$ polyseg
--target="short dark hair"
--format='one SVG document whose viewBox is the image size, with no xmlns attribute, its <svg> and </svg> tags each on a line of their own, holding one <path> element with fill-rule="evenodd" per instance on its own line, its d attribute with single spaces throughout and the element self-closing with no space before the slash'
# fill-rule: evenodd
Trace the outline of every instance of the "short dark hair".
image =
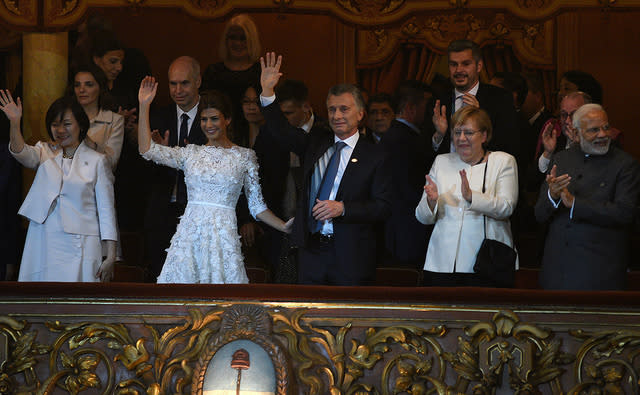
<svg viewBox="0 0 640 395">
<path fill-rule="evenodd" d="M 366 109 L 368 113 L 370 110 L 370 106 L 375 103 L 387 103 L 392 109 L 393 111 L 394 107 L 392 96 L 387 93 L 381 92 L 380 92 L 370 96 Z"/>
<path fill-rule="evenodd" d="M 93 63 L 83 63 L 76 66 L 72 71 L 69 85 L 67 89 L 67 95 L 71 96 L 75 96 L 75 92 L 74 88 L 75 84 L 75 78 L 79 73 L 84 72 L 91 74 L 99 86 L 100 91 L 98 101 L 98 107 L 101 109 L 110 109 L 115 107 L 115 102 L 108 89 L 108 80 L 102 69 Z"/>
<path fill-rule="evenodd" d="M 415 80 L 405 80 L 399 84 L 395 91 L 393 96 L 394 112 L 397 114 L 401 112 L 407 104 L 411 104 L 415 105 L 425 100 L 424 93 L 427 92 L 431 92 L 431 88 L 426 83 Z"/>
<path fill-rule="evenodd" d="M 590 74 L 586 72 L 578 70 L 570 70 L 562 74 L 561 79 L 563 78 L 574 84 L 578 87 L 578 90 L 586 93 L 590 96 L 594 103 L 601 104 L 603 96 L 603 90 L 601 84 Z"/>
<path fill-rule="evenodd" d="M 120 50 L 124 50 L 124 46 L 117 38 L 113 32 L 106 30 L 102 30 L 97 32 L 92 38 L 92 44 L 91 53 L 92 57 L 100 57 L 104 56 L 107 52 L 111 51 Z"/>
<path fill-rule="evenodd" d="M 79 126 L 80 131 L 78 136 L 79 142 L 82 142 L 86 136 L 90 126 L 90 122 L 84 110 L 74 97 L 68 96 L 64 96 L 54 101 L 48 108 L 45 118 L 45 122 L 48 134 L 53 141 L 54 137 L 51 128 L 52 123 L 61 119 L 66 111 L 70 110 Z"/>
<path fill-rule="evenodd" d="M 287 79 L 277 86 L 275 91 L 276 93 L 276 97 L 279 103 L 285 102 L 290 100 L 299 105 L 301 105 L 308 100 L 309 92 L 307 87 L 304 82 L 299 80 Z"/>
<path fill-rule="evenodd" d="M 208 109 L 215 109 L 222 113 L 225 119 L 231 119 L 233 112 L 232 108 L 231 101 L 228 96 L 224 93 L 220 91 L 214 90 L 208 90 L 200 93 L 200 99 L 198 109 L 199 116 L 203 110 Z"/>
<path fill-rule="evenodd" d="M 327 101 L 330 96 L 339 96 L 348 93 L 352 95 L 357 107 L 361 110 L 365 110 L 366 106 L 365 105 L 364 99 L 358 87 L 352 84 L 336 84 L 330 88 L 327 97 Z"/>
<path fill-rule="evenodd" d="M 472 53 L 472 56 L 476 62 L 481 61 L 482 59 L 482 54 L 479 45 L 474 42 L 470 40 L 462 39 L 464 40 L 458 40 L 452 41 L 449 45 L 447 49 L 447 54 L 454 52 L 460 52 L 471 49 Z"/>
</svg>

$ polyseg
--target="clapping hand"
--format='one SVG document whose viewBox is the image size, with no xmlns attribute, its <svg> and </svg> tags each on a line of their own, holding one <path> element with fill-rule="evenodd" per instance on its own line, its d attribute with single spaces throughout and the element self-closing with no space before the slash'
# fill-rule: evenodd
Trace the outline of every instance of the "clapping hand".
<svg viewBox="0 0 640 395">
<path fill-rule="evenodd" d="M 467 92 L 462 97 L 462 101 L 467 105 L 479 108 L 479 102 L 475 96 Z"/>
<path fill-rule="evenodd" d="M 151 137 L 153 141 L 157 144 L 163 145 L 164 146 L 168 146 L 169 144 L 169 137 L 170 131 L 166 130 L 164 134 L 161 134 L 158 129 L 154 129 L 151 133 Z"/>
<path fill-rule="evenodd" d="M 18 122 L 22 115 L 22 106 L 21 99 L 18 97 L 15 103 L 9 90 L 0 90 L 0 108 L 6 115 L 10 122 Z"/>
<path fill-rule="evenodd" d="M 561 198 L 561 195 L 566 188 L 570 185 L 571 178 L 568 174 L 564 174 L 560 176 L 556 176 L 557 168 L 555 164 L 549 173 L 546 177 L 546 181 L 548 185 L 550 195 L 553 200 L 557 200 Z"/>
<path fill-rule="evenodd" d="M 282 75 L 280 71 L 282 60 L 282 56 L 280 55 L 276 56 L 275 52 L 267 52 L 265 56 L 260 58 L 261 68 L 262 68 L 260 82 L 261 80 L 262 92 L 263 97 L 269 97 L 274 95 L 274 89 Z"/>
<path fill-rule="evenodd" d="M 436 132 L 439 136 L 439 140 L 441 141 L 448 128 L 448 123 L 446 113 L 446 105 L 440 105 L 440 100 L 436 100 L 436 102 L 433 110 L 434 114 L 432 118 L 433 123 L 436 130 Z"/>
<path fill-rule="evenodd" d="M 461 193 L 463 197 L 467 202 L 471 203 L 472 199 L 472 194 L 466 173 L 467 172 L 463 169 L 459 172 L 461 179 Z"/>
<path fill-rule="evenodd" d="M 157 89 L 158 84 L 154 77 L 148 76 L 142 80 L 140 85 L 138 97 L 140 105 L 148 105 L 152 102 L 156 95 Z"/>
<path fill-rule="evenodd" d="M 549 159 L 555 150 L 557 142 L 557 136 L 555 132 L 553 123 L 549 122 L 544 129 L 542 135 L 542 141 L 544 148 L 544 154 L 545 158 Z"/>
<path fill-rule="evenodd" d="M 427 202 L 432 212 L 433 211 L 437 202 L 438 198 L 438 191 L 436 183 L 431 179 L 429 175 L 425 175 L 426 183 L 424 187 L 424 190 L 427 198 Z"/>
</svg>

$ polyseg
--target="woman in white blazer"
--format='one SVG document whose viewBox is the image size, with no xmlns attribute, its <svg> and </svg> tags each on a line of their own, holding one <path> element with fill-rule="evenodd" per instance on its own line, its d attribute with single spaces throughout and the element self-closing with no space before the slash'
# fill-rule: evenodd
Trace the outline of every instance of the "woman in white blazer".
<svg viewBox="0 0 640 395">
<path fill-rule="evenodd" d="M 90 147 L 106 156 L 109 161 L 111 169 L 115 172 L 123 145 L 124 133 L 124 117 L 107 109 L 110 103 L 107 85 L 107 79 L 102 70 L 95 65 L 80 65 L 74 72 L 72 92 L 89 118 L 90 125 L 85 142 Z"/>
<path fill-rule="evenodd" d="M 478 251 L 485 236 L 483 216 L 486 216 L 486 237 L 500 241 L 513 247 L 509 218 L 513 212 L 518 198 L 517 164 L 514 157 L 504 152 L 488 152 L 485 148 L 492 135 L 492 126 L 488 114 L 482 109 L 467 105 L 453 115 L 451 130 L 455 151 L 437 156 L 429 173 L 421 200 L 416 209 L 416 217 L 422 224 L 435 224 L 429 243 L 424 270 L 424 284 L 439 286 L 489 286 L 493 285 L 472 273 Z M 486 168 L 485 193 L 481 192 Z"/>
<path fill-rule="evenodd" d="M 22 114 L 22 105 L 20 99 L 14 102 L 9 92 L 0 90 L 0 108 L 10 120 L 10 152 L 24 166 L 37 169 L 33 183 L 18 213 L 30 220 L 19 275 L 19 281 L 108 281 L 112 277 L 116 251 L 116 231 L 113 186 L 113 175 L 107 158 L 82 143 L 89 126 L 89 121 L 80 104 L 73 98 L 67 97 L 56 100 L 49 108 L 46 115 L 47 130 L 53 142 L 38 142 L 34 147 L 25 143 L 20 131 L 20 121 Z M 107 258 L 102 260 L 101 239 L 107 241 Z"/>
</svg>

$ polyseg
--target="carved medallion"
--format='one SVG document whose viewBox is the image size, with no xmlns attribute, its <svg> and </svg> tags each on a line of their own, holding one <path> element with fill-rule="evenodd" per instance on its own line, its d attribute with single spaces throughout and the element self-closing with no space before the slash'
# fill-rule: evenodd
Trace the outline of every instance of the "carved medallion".
<svg viewBox="0 0 640 395">
<path fill-rule="evenodd" d="M 371 17 L 381 16 L 392 13 L 400 8 L 404 4 L 405 0 L 337 0 L 338 4 L 351 13 L 358 16 Z"/>
</svg>

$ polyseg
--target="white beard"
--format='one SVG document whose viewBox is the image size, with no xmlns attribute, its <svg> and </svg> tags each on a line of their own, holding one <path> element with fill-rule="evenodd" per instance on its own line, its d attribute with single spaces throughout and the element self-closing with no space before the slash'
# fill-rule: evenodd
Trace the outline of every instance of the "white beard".
<svg viewBox="0 0 640 395">
<path fill-rule="evenodd" d="M 592 141 L 594 142 L 589 142 L 585 139 L 581 137 L 580 140 L 580 145 L 581 149 L 585 154 L 596 155 L 603 155 L 607 153 L 609 149 L 611 141 L 611 138 L 606 138 L 607 142 L 606 146 L 600 146 L 593 143 L 597 140 Z"/>
</svg>

